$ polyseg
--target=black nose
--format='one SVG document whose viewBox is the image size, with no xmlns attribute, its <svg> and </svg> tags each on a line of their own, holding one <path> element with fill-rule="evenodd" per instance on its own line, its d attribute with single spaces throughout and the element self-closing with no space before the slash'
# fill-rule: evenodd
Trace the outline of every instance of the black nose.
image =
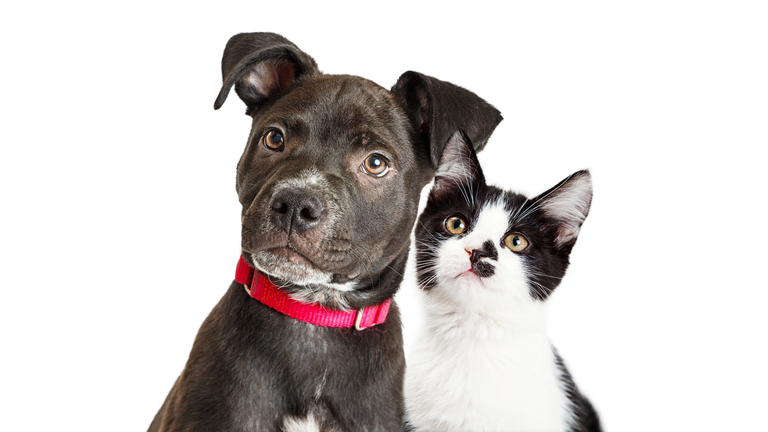
<svg viewBox="0 0 768 432">
<path fill-rule="evenodd" d="M 481 249 L 476 249 L 471 251 L 470 260 L 471 263 L 473 264 L 477 263 L 480 259 L 484 257 L 488 257 L 489 255 L 485 250 Z"/>
<path fill-rule="evenodd" d="M 471 251 L 465 249 L 470 256 L 469 258 L 473 272 L 478 276 L 482 278 L 493 276 L 495 273 L 495 266 L 487 261 L 481 261 L 482 258 L 486 258 L 496 261 L 498 260 L 498 253 L 493 243 L 489 240 L 483 243 L 482 248 L 478 249 L 474 249 Z"/>
<path fill-rule="evenodd" d="M 306 191 L 287 189 L 283 189 L 273 196 L 270 206 L 272 211 L 271 218 L 272 223 L 278 227 L 289 233 L 292 231 L 301 233 L 311 229 L 321 222 L 325 213 L 325 206 L 318 196 Z"/>
<path fill-rule="evenodd" d="M 492 260 L 498 260 L 498 253 L 493 243 L 489 240 L 483 243 L 482 248 L 478 249 L 475 249 L 471 251 L 467 251 L 470 255 L 470 261 L 473 265 L 479 262 L 483 258 L 488 258 Z"/>
</svg>

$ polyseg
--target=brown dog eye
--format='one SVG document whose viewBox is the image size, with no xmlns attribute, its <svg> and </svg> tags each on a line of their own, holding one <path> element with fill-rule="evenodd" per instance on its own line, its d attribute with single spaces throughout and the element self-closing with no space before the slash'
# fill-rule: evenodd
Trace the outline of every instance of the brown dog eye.
<svg viewBox="0 0 768 432">
<path fill-rule="evenodd" d="M 462 234 L 466 229 L 466 224 L 465 220 L 458 216 L 453 216 L 445 220 L 445 227 L 448 232 L 454 235 Z"/>
<path fill-rule="evenodd" d="M 284 140 L 283 136 L 281 132 L 273 129 L 268 132 L 264 137 L 264 145 L 269 149 L 275 151 L 282 151 L 284 147 Z"/>
<path fill-rule="evenodd" d="M 366 173 L 375 177 L 381 177 L 385 175 L 389 170 L 389 166 L 386 160 L 382 155 L 374 154 L 367 157 L 364 162 L 362 166 L 363 169 Z"/>
</svg>

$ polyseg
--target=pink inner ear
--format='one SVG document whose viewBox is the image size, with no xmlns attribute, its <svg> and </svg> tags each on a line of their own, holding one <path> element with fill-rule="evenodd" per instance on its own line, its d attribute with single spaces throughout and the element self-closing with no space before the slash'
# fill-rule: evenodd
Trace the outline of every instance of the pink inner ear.
<svg viewBox="0 0 768 432">
<path fill-rule="evenodd" d="M 578 236 L 581 226 L 588 214 L 592 197 L 591 177 L 587 175 L 579 175 L 575 177 L 570 177 L 543 199 L 540 205 L 541 209 L 554 219 L 559 220 L 561 225 L 558 229 L 558 235 L 556 239 L 558 246 L 574 240 Z"/>
<path fill-rule="evenodd" d="M 293 64 L 289 63 L 278 63 L 273 65 L 274 72 L 277 77 L 277 81 L 279 82 L 279 88 L 284 89 L 288 87 L 295 80 L 296 72 Z"/>
<path fill-rule="evenodd" d="M 243 82 L 247 85 L 253 88 L 254 91 L 263 97 L 267 97 L 277 90 L 285 89 L 290 86 L 296 76 L 296 72 L 293 64 L 287 62 L 265 61 L 257 65 L 243 77 Z"/>
</svg>

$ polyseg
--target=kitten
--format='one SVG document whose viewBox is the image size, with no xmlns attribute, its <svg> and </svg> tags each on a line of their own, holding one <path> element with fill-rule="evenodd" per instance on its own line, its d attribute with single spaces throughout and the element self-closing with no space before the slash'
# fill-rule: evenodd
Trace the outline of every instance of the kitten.
<svg viewBox="0 0 768 432">
<path fill-rule="evenodd" d="M 409 424 L 418 431 L 600 431 L 599 420 L 590 403 L 581 395 L 545 332 L 546 302 L 564 275 L 569 262 L 569 255 L 591 204 L 592 191 L 589 171 L 577 172 L 542 194 L 532 199 L 487 185 L 472 146 L 465 135 L 458 133 L 451 138 L 446 148 L 425 208 L 416 227 L 416 257 L 418 281 L 425 294 L 425 327 L 407 362 L 405 395 Z"/>
</svg>

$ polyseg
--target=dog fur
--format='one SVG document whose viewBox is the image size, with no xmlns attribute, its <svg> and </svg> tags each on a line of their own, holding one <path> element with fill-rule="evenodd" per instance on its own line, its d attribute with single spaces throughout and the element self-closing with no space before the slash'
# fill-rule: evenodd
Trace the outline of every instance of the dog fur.
<svg viewBox="0 0 768 432">
<path fill-rule="evenodd" d="M 444 147 L 453 130 L 465 130 L 479 151 L 502 118 L 496 109 L 468 90 L 415 72 L 405 72 L 390 91 L 357 76 L 321 74 L 314 60 L 280 35 L 268 33 L 246 33 L 230 38 L 222 59 L 223 87 L 213 107 L 220 108 L 233 86 L 254 122 L 243 154 L 238 164 L 236 187 L 242 210 L 242 255 L 294 298 L 336 309 L 357 309 L 383 302 L 395 294 L 402 280 L 421 189 L 432 179 Z M 403 378 L 405 365 L 398 307 L 393 300 L 386 323 L 362 330 L 316 326 L 282 315 L 248 296 L 240 283 L 234 282 L 200 328 L 187 363 L 148 431 L 394 431 L 403 429 Z M 366 171 L 367 163 L 388 168 L 381 177 Z"/>
</svg>

